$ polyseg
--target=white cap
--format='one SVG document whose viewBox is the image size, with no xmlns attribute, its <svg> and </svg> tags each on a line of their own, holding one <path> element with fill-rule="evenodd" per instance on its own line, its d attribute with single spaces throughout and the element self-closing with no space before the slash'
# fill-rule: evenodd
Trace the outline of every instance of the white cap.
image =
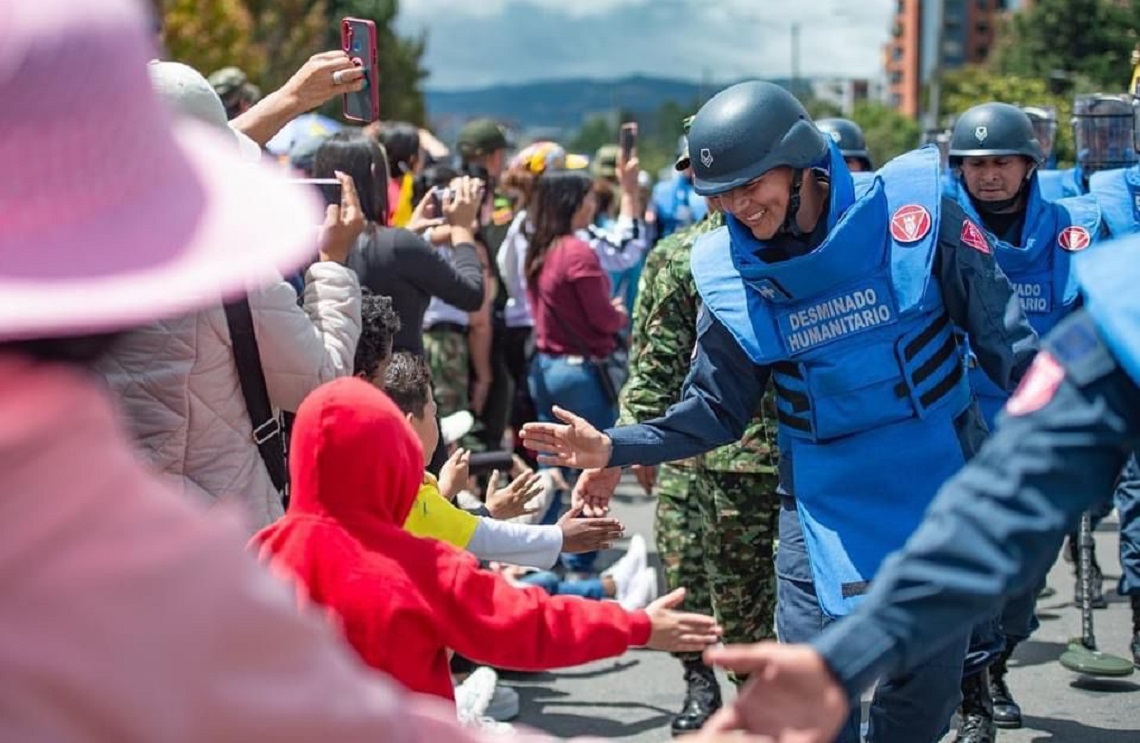
<svg viewBox="0 0 1140 743">
<path fill-rule="evenodd" d="M 464 436 L 471 431 L 474 426 L 475 421 L 473 415 L 468 411 L 460 411 L 451 415 L 441 418 L 440 425 L 443 438 L 445 445 L 450 445 L 459 441 Z"/>
<path fill-rule="evenodd" d="M 148 70 L 154 90 L 165 105 L 177 114 L 195 119 L 219 130 L 230 132 L 236 140 L 243 159 L 254 161 L 260 159 L 261 149 L 254 141 L 244 134 L 230 127 L 222 101 L 206 78 L 196 70 L 182 63 L 156 60 L 148 63 Z"/>
</svg>

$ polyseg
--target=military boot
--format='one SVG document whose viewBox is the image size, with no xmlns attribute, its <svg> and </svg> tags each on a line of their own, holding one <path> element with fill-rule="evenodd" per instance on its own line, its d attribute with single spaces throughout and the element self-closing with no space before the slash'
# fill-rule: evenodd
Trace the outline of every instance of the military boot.
<svg viewBox="0 0 1140 743">
<path fill-rule="evenodd" d="M 687 689 L 682 709 L 672 721 L 672 730 L 674 737 L 698 731 L 714 713 L 721 708 L 722 702 L 719 684 L 712 668 L 697 660 L 684 661 L 684 673 Z"/>
<path fill-rule="evenodd" d="M 1134 594 L 1130 596 L 1132 613 L 1133 631 L 1133 637 L 1131 643 L 1132 656 L 1136 667 L 1140 668 L 1140 594 Z"/>
<path fill-rule="evenodd" d="M 961 720 L 955 743 L 994 743 L 996 736 L 993 705 L 989 689 L 989 674 L 988 669 L 962 680 L 963 700 L 961 710 Z"/>
<path fill-rule="evenodd" d="M 992 702 L 995 727 L 1013 729 L 1022 727 L 1022 716 L 1020 707 L 1013 697 L 1006 682 L 1006 678 L 1008 671 L 1007 665 L 1016 645 L 1008 645 L 998 659 L 990 669 L 989 691 Z"/>
</svg>

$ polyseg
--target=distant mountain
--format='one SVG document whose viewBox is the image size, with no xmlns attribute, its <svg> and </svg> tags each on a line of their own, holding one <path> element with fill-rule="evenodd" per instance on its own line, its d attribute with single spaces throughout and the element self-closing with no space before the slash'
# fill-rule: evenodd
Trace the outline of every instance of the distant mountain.
<svg viewBox="0 0 1140 743">
<path fill-rule="evenodd" d="M 637 76 L 612 81 L 569 79 L 487 87 L 481 89 L 457 91 L 426 90 L 427 107 L 432 122 L 445 127 L 452 122 L 483 116 L 491 117 L 521 129 L 543 128 L 569 130 L 577 129 L 584 119 L 592 114 L 623 110 L 639 113 L 653 113 L 664 103 L 671 100 L 682 104 L 699 100 L 717 88 L 705 89 L 699 84 L 683 80 Z"/>
</svg>

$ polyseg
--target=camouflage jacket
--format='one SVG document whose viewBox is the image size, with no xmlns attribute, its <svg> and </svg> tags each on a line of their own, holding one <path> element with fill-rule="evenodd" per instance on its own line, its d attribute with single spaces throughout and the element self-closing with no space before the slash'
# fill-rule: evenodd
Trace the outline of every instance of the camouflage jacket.
<svg viewBox="0 0 1140 743">
<path fill-rule="evenodd" d="M 680 398 L 696 339 L 696 329 L 700 300 L 690 268 L 692 246 L 700 236 L 721 226 L 723 219 L 715 214 L 695 225 L 670 236 L 656 246 L 647 259 L 634 312 L 629 378 L 622 391 L 620 423 L 627 424 L 659 417 Z M 778 454 L 775 442 L 776 424 L 773 391 L 770 387 L 761 406 L 740 442 L 676 464 L 683 466 L 702 466 L 710 470 L 747 473 L 775 473 Z"/>
</svg>

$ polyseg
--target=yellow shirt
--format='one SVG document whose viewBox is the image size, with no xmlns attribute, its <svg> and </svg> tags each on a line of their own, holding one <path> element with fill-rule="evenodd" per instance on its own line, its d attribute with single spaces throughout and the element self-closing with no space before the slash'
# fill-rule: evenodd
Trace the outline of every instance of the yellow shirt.
<svg viewBox="0 0 1140 743">
<path fill-rule="evenodd" d="M 404 525 L 405 530 L 416 536 L 437 539 L 462 549 L 468 546 L 480 522 L 479 518 L 455 506 L 441 495 L 436 479 L 432 475 L 425 473 L 424 481 L 419 490 L 411 511 Z"/>
</svg>

